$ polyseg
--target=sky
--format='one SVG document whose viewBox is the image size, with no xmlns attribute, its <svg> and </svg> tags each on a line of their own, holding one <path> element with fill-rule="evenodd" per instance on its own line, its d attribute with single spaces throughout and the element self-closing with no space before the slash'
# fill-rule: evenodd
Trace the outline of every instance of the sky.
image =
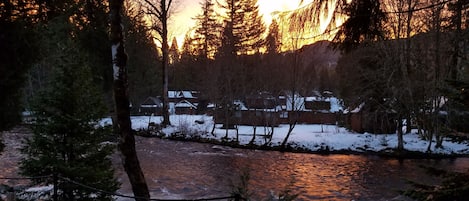
<svg viewBox="0 0 469 201">
<path fill-rule="evenodd" d="M 192 28 L 195 26 L 195 21 L 192 19 L 196 16 L 201 12 L 200 4 L 204 0 L 174 0 L 173 14 L 170 18 L 169 25 L 169 29 L 170 39 L 176 36 L 179 46 L 183 42 L 185 34 Z M 275 11 L 285 11 L 294 9 L 298 7 L 300 3 L 300 0 L 258 0 L 259 9 L 260 13 L 263 17 L 266 24 L 270 24 L 271 20 L 271 13 Z M 313 0 L 304 0 L 303 5 L 308 3 Z M 219 0 L 222 2 L 224 0 Z"/>
</svg>

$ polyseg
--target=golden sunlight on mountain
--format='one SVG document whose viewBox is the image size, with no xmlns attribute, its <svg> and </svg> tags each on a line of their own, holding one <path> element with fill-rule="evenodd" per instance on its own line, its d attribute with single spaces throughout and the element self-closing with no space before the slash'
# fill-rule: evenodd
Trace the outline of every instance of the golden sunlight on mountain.
<svg viewBox="0 0 469 201">
<path fill-rule="evenodd" d="M 290 11 L 298 8 L 299 7 L 311 2 L 313 0 L 304 0 L 302 4 L 303 5 L 299 5 L 301 0 L 258 0 L 259 10 L 260 14 L 263 15 L 264 20 L 266 25 L 270 24 L 271 20 L 272 20 L 272 16 L 279 12 Z"/>
<path fill-rule="evenodd" d="M 334 12 L 337 5 L 338 0 L 333 0 L 325 1 L 321 4 L 312 0 L 309 1 L 303 1 L 303 4 L 296 7 L 297 8 L 288 12 L 279 13 L 274 16 L 278 21 L 280 25 L 282 51 L 286 51 L 294 49 L 298 49 L 305 45 L 312 44 L 318 41 L 327 40 L 332 40 L 337 32 L 338 28 L 343 22 L 345 20 L 345 16 L 341 16 Z"/>
<path fill-rule="evenodd" d="M 178 42 L 179 47 L 181 47 L 186 33 L 195 26 L 194 17 L 201 13 L 200 3 L 204 0 L 179 0 L 175 5 L 172 16 L 170 18 L 169 30 L 170 38 L 176 37 Z M 278 13 L 291 13 L 301 8 L 305 8 L 314 0 L 258 0 L 259 12 L 263 17 L 265 25 L 268 27 L 271 22 L 273 17 L 278 18 Z M 291 36 L 287 36 L 290 38 L 285 38 L 281 40 L 288 40 L 289 42 L 282 41 L 284 45 L 283 49 L 285 50 L 293 48 L 291 45 Z M 289 22 L 284 20 L 281 21 L 283 32 L 287 31 Z M 298 41 L 299 48 L 300 47 L 305 44 L 312 43 L 310 39 L 306 41 Z M 326 19 L 332 17 L 330 16 L 324 15 Z M 284 37 L 291 34 L 285 34 Z M 314 32 L 308 35 L 316 34 Z M 288 42 L 289 45 L 285 46 Z M 301 37 L 307 37 L 306 35 Z"/>
</svg>

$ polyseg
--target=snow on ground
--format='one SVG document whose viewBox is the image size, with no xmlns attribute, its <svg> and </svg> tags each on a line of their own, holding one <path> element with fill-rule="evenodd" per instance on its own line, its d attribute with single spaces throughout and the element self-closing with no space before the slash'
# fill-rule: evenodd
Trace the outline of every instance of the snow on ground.
<svg viewBox="0 0 469 201">
<path fill-rule="evenodd" d="M 288 141 L 293 146 L 304 148 L 314 151 L 322 150 L 327 148 L 331 151 L 346 150 L 361 152 L 364 151 L 380 151 L 397 147 L 397 134 L 362 134 L 351 132 L 344 128 L 334 125 L 298 124 L 295 127 Z M 193 133 L 199 133 L 202 137 L 221 140 L 225 135 L 226 129 L 220 129 L 221 125 L 216 125 L 215 136 L 210 134 L 213 124 L 213 117 L 204 115 L 171 115 L 170 119 L 172 126 L 164 129 L 162 133 L 169 134 L 184 130 Z M 435 149 L 433 143 L 431 149 L 432 153 L 451 154 L 469 154 L 469 147 L 468 142 L 462 143 L 451 142 L 446 139 L 443 144 L 443 148 Z M 412 151 L 426 152 L 429 142 L 420 139 L 416 132 L 404 135 L 404 149 Z M 132 126 L 133 130 L 147 129 L 150 121 L 158 124 L 162 122 L 162 117 L 158 116 L 131 116 Z M 239 138 L 239 143 L 243 145 L 247 144 L 252 140 L 253 126 L 238 126 Z M 279 126 L 274 128 L 274 134 L 272 140 L 272 145 L 280 145 L 287 133 L 289 125 L 285 124 Z M 257 127 L 256 144 L 260 145 L 264 144 L 265 140 L 261 135 L 265 134 L 264 127 Z M 236 139 L 236 130 L 229 130 L 228 138 L 232 139 Z M 102 120 L 102 124 L 111 124 L 111 120 L 108 118 Z M 203 124 L 195 123 L 196 120 L 203 120 Z"/>
</svg>

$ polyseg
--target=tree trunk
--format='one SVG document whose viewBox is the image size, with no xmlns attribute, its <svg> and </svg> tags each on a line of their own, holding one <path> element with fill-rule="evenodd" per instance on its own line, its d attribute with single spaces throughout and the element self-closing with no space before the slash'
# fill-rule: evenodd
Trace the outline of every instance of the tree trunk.
<svg viewBox="0 0 469 201">
<path fill-rule="evenodd" d="M 432 134 L 433 131 L 429 132 L 427 130 L 428 134 L 427 137 L 428 135 L 428 141 L 429 143 L 427 147 L 427 151 L 425 152 L 430 153 L 431 153 L 431 148 L 433 136 L 433 132 Z"/>
<path fill-rule="evenodd" d="M 148 187 L 145 180 L 144 175 L 141 169 L 135 148 L 135 139 L 133 135 L 131 127 L 129 102 L 128 93 L 127 71 L 126 67 L 127 57 L 124 46 L 124 37 L 122 28 L 121 9 L 122 11 L 123 0 L 110 0 L 110 14 L 111 28 L 110 37 L 112 44 L 112 58 L 114 74 L 114 82 L 113 86 L 115 105 L 115 109 L 117 116 L 117 124 L 118 132 L 120 136 L 119 149 L 122 155 L 123 165 L 128 176 L 135 196 L 137 201 L 142 201 L 149 200 L 150 197 Z"/>
<path fill-rule="evenodd" d="M 225 126 L 224 124 L 225 130 L 225 139 L 229 138 L 228 137 L 229 125 L 229 119 L 230 117 L 228 115 L 228 110 L 227 106 L 228 107 L 226 103 L 225 105 L 225 110 L 224 108 L 225 118 Z"/>
<path fill-rule="evenodd" d="M 169 110 L 168 104 L 169 106 L 168 93 L 168 76 L 169 56 L 168 35 L 168 28 L 167 24 L 168 18 L 168 11 L 166 8 L 166 2 L 167 1 L 163 0 L 161 1 L 162 9 L 161 21 L 162 23 L 162 52 L 163 56 L 162 60 L 163 68 L 163 86 L 163 97 L 163 120 L 162 124 L 164 128 L 165 127 L 171 124 L 170 122 L 169 115 Z"/>
<path fill-rule="evenodd" d="M 214 117 L 213 120 L 213 124 L 212 128 L 211 133 L 212 136 L 216 136 L 214 132 L 215 132 L 216 125 L 216 121 Z"/>
<path fill-rule="evenodd" d="M 272 124 L 270 133 L 269 134 L 269 144 L 271 142 L 274 134 L 274 128 L 275 128 L 274 124 Z"/>
<path fill-rule="evenodd" d="M 412 33 L 411 27 L 412 23 L 411 23 L 413 15 L 413 12 L 408 12 L 407 15 L 406 29 L 405 48 L 405 63 L 406 69 L 404 73 L 408 90 L 408 95 L 409 101 L 406 101 L 404 107 L 406 115 L 405 118 L 407 118 L 406 123 L 406 133 L 410 133 L 411 131 L 410 123 L 411 121 L 411 115 L 412 111 L 415 106 L 414 93 L 414 85 L 412 81 L 413 75 L 411 60 L 412 54 L 411 32 Z M 408 0 L 407 3 L 407 9 L 410 9 L 409 10 L 415 6 L 413 5 L 412 4 L 412 0 Z M 402 118 L 400 118 L 400 121 L 402 121 Z"/>
<path fill-rule="evenodd" d="M 235 127 L 236 131 L 236 142 L 239 142 L 239 128 L 238 124 L 239 126 L 239 122 Z"/>
<path fill-rule="evenodd" d="M 433 107 L 435 111 L 434 112 L 434 132 L 436 143 L 434 148 L 442 148 L 442 141 L 443 137 L 441 131 L 440 120 L 439 116 L 441 101 L 441 97 L 439 89 L 442 88 L 441 84 L 444 80 L 444 75 L 440 75 L 441 67 L 442 63 L 440 57 L 441 53 L 440 49 L 442 45 L 441 44 L 441 36 L 440 34 L 442 29 L 441 26 L 441 16 L 442 8 L 440 8 L 435 11 L 434 17 L 435 19 L 435 47 L 436 45 L 435 52 L 435 66 L 434 91 L 435 103 Z"/>
<path fill-rule="evenodd" d="M 440 134 L 441 135 L 436 135 L 435 138 L 436 141 L 435 148 L 443 148 L 443 142 L 444 136 Z M 441 130 L 440 131 L 441 133 Z"/>
<path fill-rule="evenodd" d="M 450 78 L 454 80 L 457 80 L 459 76 L 458 76 L 460 60 L 461 45 L 461 41 L 463 41 L 462 36 L 461 38 L 462 22 L 462 18 L 463 4 L 462 0 L 458 0 L 456 3 L 456 11 L 455 22 L 456 30 L 454 40 L 453 38 L 454 44 L 454 48 L 452 58 L 452 65 L 450 65 Z"/>
<path fill-rule="evenodd" d="M 253 127 L 253 136 L 250 142 L 248 143 L 251 145 L 253 145 L 255 141 L 256 135 L 257 126 L 255 124 Z"/>
<path fill-rule="evenodd" d="M 281 151 L 282 150 L 285 150 L 286 149 L 286 145 L 291 134 L 296 124 L 296 120 L 295 123 L 291 123 L 289 124 L 289 128 L 286 136 L 282 142 L 280 146 Z"/>
<path fill-rule="evenodd" d="M 399 151 L 403 151 L 404 150 L 403 133 L 402 129 L 403 127 L 402 119 L 403 118 L 399 117 L 398 120 L 397 130 L 398 140 L 397 150 Z"/>
</svg>

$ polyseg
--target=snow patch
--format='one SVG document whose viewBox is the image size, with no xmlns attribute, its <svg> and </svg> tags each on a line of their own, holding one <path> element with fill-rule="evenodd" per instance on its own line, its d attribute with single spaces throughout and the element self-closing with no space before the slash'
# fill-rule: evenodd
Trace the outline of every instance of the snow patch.
<svg viewBox="0 0 469 201">
<path fill-rule="evenodd" d="M 27 189 L 24 191 L 30 193 L 35 192 L 48 192 L 53 190 L 53 185 L 46 185 L 48 186 L 44 186 L 32 187 Z"/>
</svg>

